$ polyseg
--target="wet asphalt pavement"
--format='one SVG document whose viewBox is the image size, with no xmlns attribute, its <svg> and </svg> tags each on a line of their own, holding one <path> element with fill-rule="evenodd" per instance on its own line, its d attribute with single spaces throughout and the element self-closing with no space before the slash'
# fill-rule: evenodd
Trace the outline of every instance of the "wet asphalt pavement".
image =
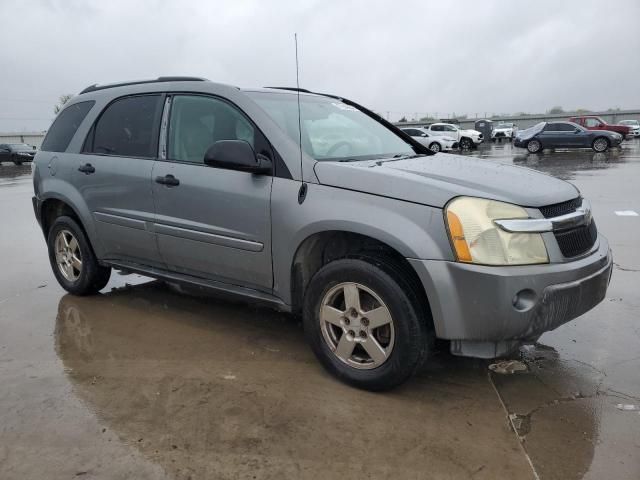
<svg viewBox="0 0 640 480">
<path fill-rule="evenodd" d="M 0 480 L 96 478 L 105 479 L 367 478 L 504 479 L 640 479 L 640 410 L 640 351 L 640 255 L 635 248 L 640 235 L 640 217 L 615 215 L 615 211 L 640 210 L 640 140 L 624 142 L 622 149 L 600 154 L 587 151 L 527 155 L 507 143 L 489 145 L 469 154 L 537 169 L 575 183 L 592 204 L 595 219 L 612 246 L 616 266 L 606 300 L 585 315 L 541 337 L 538 345 L 521 350 L 529 371 L 511 375 L 489 374 L 487 362 L 438 353 L 422 374 L 392 392 L 373 394 L 344 386 L 325 373 L 305 345 L 299 321 L 276 312 L 182 293 L 179 289 L 135 275 L 123 276 L 116 273 L 101 295 L 82 298 L 66 295 L 51 275 L 43 238 L 31 211 L 30 166 L 0 165 Z"/>
</svg>

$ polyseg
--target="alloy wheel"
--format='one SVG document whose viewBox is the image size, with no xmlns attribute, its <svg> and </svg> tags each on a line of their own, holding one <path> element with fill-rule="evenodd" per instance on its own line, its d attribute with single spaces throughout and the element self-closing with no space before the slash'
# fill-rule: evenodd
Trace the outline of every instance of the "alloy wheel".
<svg viewBox="0 0 640 480">
<path fill-rule="evenodd" d="M 57 233 L 55 240 L 55 256 L 57 265 L 60 272 L 66 280 L 73 282 L 77 281 L 81 274 L 82 270 L 82 257 L 79 244 L 73 233 L 65 229 Z"/>
<path fill-rule="evenodd" d="M 598 139 L 594 142 L 594 149 L 598 152 L 602 152 L 606 150 L 608 146 L 608 144 L 606 140 L 602 138 Z"/>
<path fill-rule="evenodd" d="M 441 151 L 441 148 L 439 144 L 435 142 L 429 146 L 429 148 L 430 150 L 436 153 L 437 153 Z"/>
<path fill-rule="evenodd" d="M 354 368 L 361 369 L 372 369 L 378 367 L 388 360 L 393 348 L 395 336 L 394 323 L 389 309 L 377 294 L 366 286 L 351 282 L 337 284 L 325 294 L 320 305 L 319 319 L 323 337 L 328 347 L 339 360 Z"/>
</svg>

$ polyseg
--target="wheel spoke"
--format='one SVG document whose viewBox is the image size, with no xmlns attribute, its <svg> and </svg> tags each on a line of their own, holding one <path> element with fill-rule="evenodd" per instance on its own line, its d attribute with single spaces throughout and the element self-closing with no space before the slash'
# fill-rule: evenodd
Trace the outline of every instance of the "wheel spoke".
<svg viewBox="0 0 640 480">
<path fill-rule="evenodd" d="M 354 284 L 346 284 L 343 290 L 344 292 L 344 297 L 346 309 L 355 309 L 356 311 L 360 311 L 360 297 L 358 287 Z"/>
<path fill-rule="evenodd" d="M 63 233 L 62 232 L 62 237 L 64 245 L 64 246 L 68 248 L 70 244 L 69 243 L 69 239 L 67 238 L 67 234 Z"/>
<path fill-rule="evenodd" d="M 390 323 L 392 322 L 392 318 L 390 312 L 385 306 L 381 306 L 377 308 L 369 311 L 363 315 L 369 320 L 369 328 L 374 329 Z"/>
<path fill-rule="evenodd" d="M 346 334 L 343 334 L 339 341 L 335 351 L 336 355 L 344 360 L 350 359 L 352 353 L 355 346 L 355 342 L 348 339 Z"/>
<path fill-rule="evenodd" d="M 386 359 L 387 355 L 384 349 L 377 341 L 374 336 L 369 336 L 365 341 L 361 343 L 366 352 L 368 353 L 375 364 L 383 363 Z"/>
<path fill-rule="evenodd" d="M 342 325 L 340 320 L 343 318 L 344 312 L 337 309 L 328 305 L 323 305 L 321 312 L 321 319 L 326 322 L 328 322 L 336 326 L 341 327 Z"/>
<path fill-rule="evenodd" d="M 70 241 L 69 240 L 69 245 L 68 245 L 71 250 L 71 251 L 75 253 L 78 248 L 78 243 L 75 237 L 72 237 Z"/>
<path fill-rule="evenodd" d="M 74 268 L 80 272 L 82 267 L 82 261 L 75 255 L 74 254 L 71 260 L 71 264 Z"/>
</svg>

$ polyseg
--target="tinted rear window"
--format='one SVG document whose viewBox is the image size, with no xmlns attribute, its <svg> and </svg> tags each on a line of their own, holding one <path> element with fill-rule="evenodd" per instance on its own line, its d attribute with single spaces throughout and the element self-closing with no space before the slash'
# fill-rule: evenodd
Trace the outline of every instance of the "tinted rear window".
<svg viewBox="0 0 640 480">
<path fill-rule="evenodd" d="M 157 157 L 159 122 L 162 104 L 160 95 L 141 95 L 143 96 L 126 97 L 111 103 L 100 116 L 93 128 L 93 141 L 89 142 L 85 151 L 101 154 L 132 157 Z"/>
<path fill-rule="evenodd" d="M 67 148 L 72 138 L 80 125 L 94 104 L 94 101 L 86 101 L 73 104 L 61 111 L 50 128 L 41 146 L 41 150 L 45 151 L 60 152 L 64 152 Z"/>
</svg>

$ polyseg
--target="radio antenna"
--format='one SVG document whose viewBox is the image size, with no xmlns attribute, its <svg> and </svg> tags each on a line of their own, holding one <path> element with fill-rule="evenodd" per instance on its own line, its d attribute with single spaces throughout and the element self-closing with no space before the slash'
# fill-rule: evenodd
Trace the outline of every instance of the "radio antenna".
<svg viewBox="0 0 640 480">
<path fill-rule="evenodd" d="M 303 165 L 302 136 L 301 123 L 300 91 L 299 76 L 298 46 L 297 33 L 294 33 L 295 52 L 296 68 L 297 103 L 298 115 L 299 139 L 300 167 L 301 182 L 302 182 L 298 195 L 298 200 L 299 204 L 303 203 L 306 196 L 307 188 L 306 184 L 304 180 Z"/>
</svg>

